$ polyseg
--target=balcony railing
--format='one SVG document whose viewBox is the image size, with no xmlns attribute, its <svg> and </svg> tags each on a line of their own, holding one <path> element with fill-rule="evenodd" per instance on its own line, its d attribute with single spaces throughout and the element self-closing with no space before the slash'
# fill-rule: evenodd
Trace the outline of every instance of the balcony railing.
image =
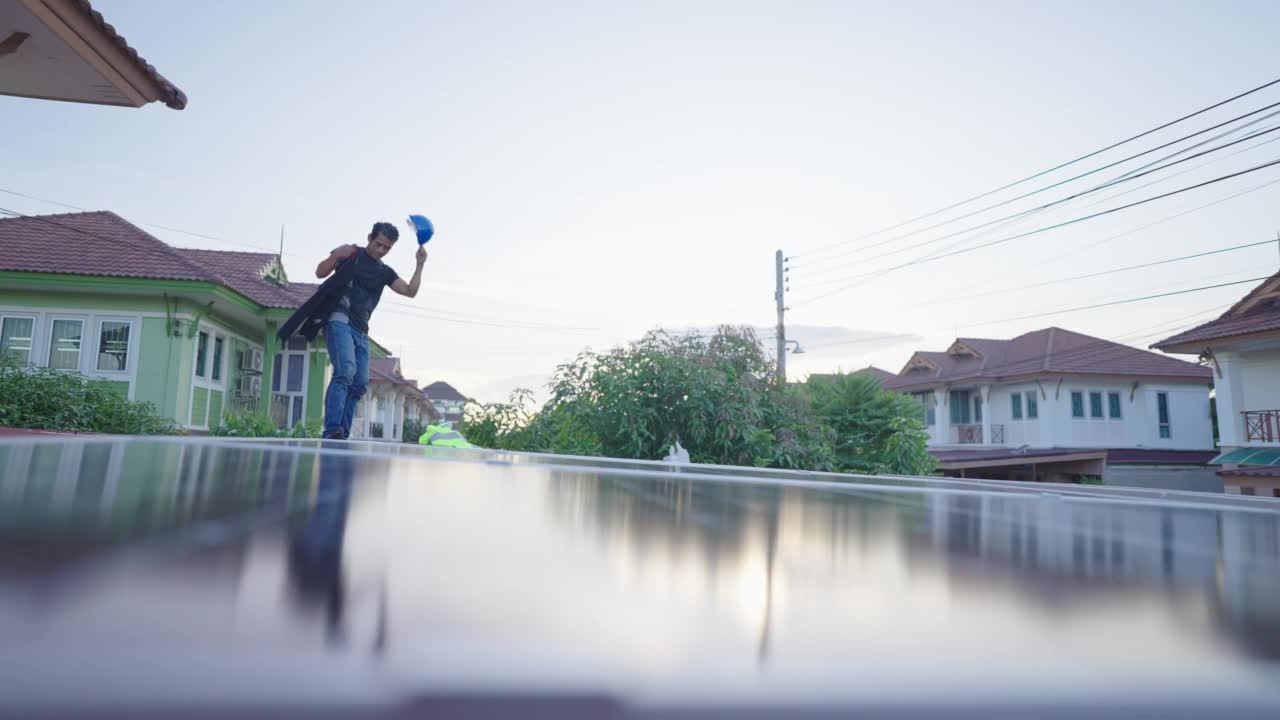
<svg viewBox="0 0 1280 720">
<path fill-rule="evenodd" d="M 228 403 L 227 410 L 231 412 L 252 413 L 257 411 L 259 402 L 259 398 L 255 396 L 251 396 L 241 395 L 237 393 L 231 399 Z"/>
<path fill-rule="evenodd" d="M 1276 442 L 1280 435 L 1280 410 L 1260 410 L 1258 411 L 1245 411 L 1241 414 L 1244 416 L 1246 441 L 1255 442 Z"/>
<path fill-rule="evenodd" d="M 959 424 L 955 426 L 957 433 L 957 443 L 962 444 L 983 444 L 983 424 Z M 1004 426 L 1000 424 L 990 424 L 990 444 L 1003 444 L 1005 440 Z"/>
<path fill-rule="evenodd" d="M 955 426 L 957 433 L 957 442 L 960 444 L 981 444 L 983 440 L 982 425 L 978 424 L 960 424 Z"/>
</svg>

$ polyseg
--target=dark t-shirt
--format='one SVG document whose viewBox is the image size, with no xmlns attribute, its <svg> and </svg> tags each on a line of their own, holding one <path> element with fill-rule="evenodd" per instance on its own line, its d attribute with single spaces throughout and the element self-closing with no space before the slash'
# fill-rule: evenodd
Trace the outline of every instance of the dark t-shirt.
<svg viewBox="0 0 1280 720">
<path fill-rule="evenodd" d="M 352 282 L 339 304 L 338 311 L 345 313 L 352 328 L 364 334 L 368 334 L 368 323 L 372 312 L 379 302 L 383 289 L 396 281 L 399 277 L 392 268 L 368 255 L 365 249 L 361 247 L 355 256 L 343 262 L 355 262 Z"/>
</svg>

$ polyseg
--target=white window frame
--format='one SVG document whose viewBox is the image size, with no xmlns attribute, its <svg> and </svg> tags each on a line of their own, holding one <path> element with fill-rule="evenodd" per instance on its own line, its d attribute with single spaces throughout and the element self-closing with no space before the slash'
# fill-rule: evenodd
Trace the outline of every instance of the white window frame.
<svg viewBox="0 0 1280 720">
<path fill-rule="evenodd" d="M 1126 417 L 1123 408 L 1123 391 L 1095 387 L 1069 391 L 1073 393 L 1079 392 L 1083 397 L 1083 416 L 1071 415 L 1071 420 L 1075 422 L 1106 423 L 1122 423 Z M 1119 417 L 1112 417 L 1110 413 L 1110 398 L 1112 394 L 1120 396 L 1121 411 Z M 1093 417 L 1091 398 L 1092 394 L 1099 394 L 1101 398 L 1101 416 Z M 1070 396 L 1068 402 L 1068 412 L 1072 412 Z"/>
<path fill-rule="evenodd" d="M 1162 390 L 1155 393 L 1155 416 L 1157 427 L 1157 440 L 1172 440 L 1172 422 L 1173 410 L 1169 392 Z M 1165 403 L 1165 414 L 1166 418 L 1163 423 L 1160 418 L 1160 400 L 1163 396 Z"/>
<path fill-rule="evenodd" d="M 0 312 L 0 333 L 3 329 L 3 322 L 8 319 L 23 320 L 30 320 L 32 323 L 30 346 L 26 363 L 28 365 L 35 365 L 37 360 L 39 344 L 40 316 L 31 313 L 11 312 L 5 312 Z"/>
<path fill-rule="evenodd" d="M 53 333 L 54 325 L 59 321 L 72 321 L 80 323 L 81 329 L 80 347 L 78 353 L 77 366 L 73 368 L 57 368 L 61 371 L 72 372 L 84 374 L 85 362 L 84 341 L 85 329 L 89 324 L 90 316 L 86 315 L 51 313 L 48 317 L 48 327 L 43 339 L 43 360 L 41 364 L 45 367 L 50 367 L 53 350 L 52 346 L 54 339 Z"/>
<path fill-rule="evenodd" d="M 136 340 L 138 325 L 132 318 L 108 316 L 95 316 L 96 331 L 92 367 L 94 376 L 125 378 L 129 376 L 136 361 L 136 351 L 138 346 Z M 107 322 L 121 323 L 127 325 L 129 329 L 126 347 L 126 354 L 124 368 L 120 370 L 104 370 L 99 367 L 103 325 Z"/>
<path fill-rule="evenodd" d="M 197 328 L 197 332 L 191 337 L 194 344 L 193 357 L 193 378 L 207 381 L 208 377 L 208 369 L 207 353 L 212 344 L 212 332 Z M 202 351 L 200 344 L 201 335 L 205 336 L 210 340 Z M 201 359 L 205 360 L 204 371 L 201 370 Z"/>
<path fill-rule="evenodd" d="M 1023 417 L 1027 421 L 1038 421 L 1039 417 L 1039 400 L 1035 390 L 1023 391 L 1024 399 Z M 1032 408 L 1034 408 L 1034 416 L 1032 413 Z"/>
<path fill-rule="evenodd" d="M 194 349 L 192 376 L 194 383 L 209 389 L 226 390 L 227 381 L 228 349 L 231 345 L 231 335 L 224 331 L 213 327 L 201 325 L 193 337 Z M 200 356 L 199 337 L 202 332 L 210 337 L 205 352 L 205 375 L 198 374 Z M 222 340 L 223 352 L 220 360 L 219 379 L 213 380 L 214 349 L 218 339 Z"/>
<path fill-rule="evenodd" d="M 208 364 L 209 376 L 209 382 L 225 388 L 228 374 L 228 349 L 231 345 L 228 338 L 225 334 L 215 333 L 209 347 L 209 360 Z M 220 342 L 222 351 L 220 355 L 217 351 Z M 213 377 L 216 372 L 217 378 Z"/>
<path fill-rule="evenodd" d="M 241 339 L 246 345 L 253 346 L 250 342 L 218 326 L 202 322 L 196 326 L 196 331 L 192 338 L 193 346 L 192 380 L 187 402 L 187 422 L 184 427 L 199 429 L 210 429 L 207 405 L 205 416 L 202 423 L 190 422 L 196 388 L 202 388 L 209 392 L 222 392 L 222 410 L 225 414 L 233 399 L 228 384 L 231 350 L 235 339 Z M 205 375 L 196 374 L 199 357 L 199 335 L 202 331 L 210 337 L 206 350 Z M 221 360 L 220 379 L 216 381 L 212 379 L 215 342 L 219 338 L 223 339 L 223 352 Z"/>
<path fill-rule="evenodd" d="M 1099 389 L 1091 389 L 1087 391 L 1088 407 L 1088 420 L 1095 422 L 1100 421 L 1105 421 L 1107 417 L 1106 396 L 1107 392 Z M 1093 414 L 1094 407 L 1093 402 L 1094 395 L 1098 395 L 1098 415 Z"/>
<path fill-rule="evenodd" d="M 1125 414 L 1123 410 L 1123 394 L 1119 391 L 1105 391 L 1105 407 L 1106 417 L 1108 421 L 1115 421 L 1119 422 L 1123 421 Z M 1119 414 L 1112 416 L 1111 412 L 1111 396 L 1115 396 L 1117 399 L 1116 408 Z"/>
<path fill-rule="evenodd" d="M 288 398 L 287 405 L 286 428 L 292 428 L 299 424 L 305 424 L 307 420 L 307 407 L 311 353 L 316 352 L 309 342 L 301 348 L 290 348 L 288 341 L 278 348 L 276 354 L 281 360 L 279 374 L 274 371 L 275 356 L 270 359 L 273 369 L 272 386 L 263 387 L 263 392 L 271 393 L 273 397 L 279 395 Z M 291 354 L 302 357 L 302 367 L 301 388 L 297 391 L 288 391 L 288 361 Z M 294 418 L 294 407 L 296 403 L 300 408 L 296 424 Z M 278 382 L 280 390 L 275 390 L 274 385 Z M 264 356 L 264 366 L 268 359 Z"/>
</svg>

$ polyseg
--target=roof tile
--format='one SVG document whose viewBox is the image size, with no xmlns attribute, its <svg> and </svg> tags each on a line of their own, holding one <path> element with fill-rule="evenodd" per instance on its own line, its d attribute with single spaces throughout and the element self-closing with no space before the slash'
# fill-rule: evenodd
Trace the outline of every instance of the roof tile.
<svg viewBox="0 0 1280 720">
<path fill-rule="evenodd" d="M 297 308 L 319 287 L 313 284 L 291 282 L 281 285 L 266 279 L 262 272 L 276 260 L 272 253 L 232 252 L 172 247 L 110 211 L 87 212 L 0 219 L 0 245 L 6 249 L 0 256 L 0 270 L 96 276 L 196 281 L 218 284 L 233 290 L 267 308 Z"/>
<path fill-rule="evenodd" d="M 1165 349 L 1193 343 L 1199 343 L 1255 333 L 1280 331 L 1280 272 L 1260 284 L 1220 317 L 1160 341 L 1151 347 Z"/>
<path fill-rule="evenodd" d="M 959 338 L 958 341 L 978 351 L 978 356 L 926 351 L 917 352 L 914 356 L 930 362 L 936 369 L 904 371 L 886 383 L 886 387 L 896 389 L 957 380 L 982 379 L 993 380 L 1039 374 L 1072 374 L 1175 377 L 1208 381 L 1212 377 L 1209 369 L 1193 363 L 1055 327 L 1027 333 L 1009 340 Z"/>
</svg>

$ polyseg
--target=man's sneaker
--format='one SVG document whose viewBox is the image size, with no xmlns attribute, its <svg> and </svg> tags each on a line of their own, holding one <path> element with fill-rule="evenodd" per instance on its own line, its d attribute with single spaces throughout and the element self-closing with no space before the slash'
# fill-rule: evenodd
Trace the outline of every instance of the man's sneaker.
<svg viewBox="0 0 1280 720">
<path fill-rule="evenodd" d="M 327 432 L 322 435 L 322 439 L 329 440 L 341 440 L 346 439 L 345 433 L 340 429 L 331 432 Z"/>
</svg>

